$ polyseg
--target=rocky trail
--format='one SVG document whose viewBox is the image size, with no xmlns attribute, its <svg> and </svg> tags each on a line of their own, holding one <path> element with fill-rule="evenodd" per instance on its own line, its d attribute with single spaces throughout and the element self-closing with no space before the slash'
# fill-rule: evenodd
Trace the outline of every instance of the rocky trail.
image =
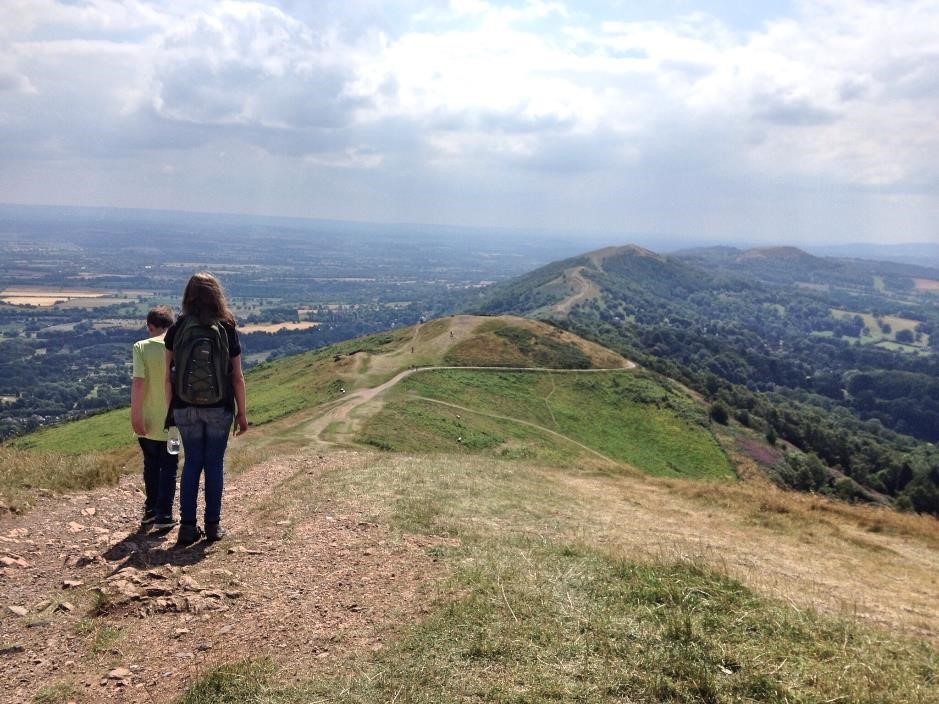
<svg viewBox="0 0 939 704">
<path fill-rule="evenodd" d="M 54 693 L 56 702 L 174 702 L 189 683 L 219 664 L 263 653 L 271 655 L 286 672 L 309 671 L 316 662 L 338 657 L 351 649 L 381 649 L 385 624 L 422 610 L 421 585 L 437 573 L 426 539 L 395 536 L 369 520 L 364 511 L 324 499 L 322 509 L 300 515 L 277 498 L 291 481 L 312 481 L 329 466 L 356 461 L 356 452 L 298 455 L 262 463 L 230 481 L 226 489 L 224 521 L 231 534 L 219 543 L 200 542 L 186 549 L 174 549 L 175 532 L 137 532 L 142 499 L 136 477 L 126 477 L 119 486 L 67 497 L 45 497 L 26 516 L 4 516 L 0 522 L 0 544 L 2 597 L 0 623 L 0 703 L 29 702 L 40 692 Z"/>
</svg>

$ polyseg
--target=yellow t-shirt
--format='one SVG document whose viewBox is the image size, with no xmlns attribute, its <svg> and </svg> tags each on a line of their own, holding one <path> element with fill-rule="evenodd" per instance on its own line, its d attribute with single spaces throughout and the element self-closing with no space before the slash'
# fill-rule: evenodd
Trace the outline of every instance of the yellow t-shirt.
<svg viewBox="0 0 939 704">
<path fill-rule="evenodd" d="M 146 433 L 143 437 L 154 440 L 165 441 L 167 436 L 164 426 L 167 410 L 164 385 L 165 373 L 165 347 L 162 335 L 137 342 L 133 345 L 133 377 L 145 379 L 141 410 Z"/>
</svg>

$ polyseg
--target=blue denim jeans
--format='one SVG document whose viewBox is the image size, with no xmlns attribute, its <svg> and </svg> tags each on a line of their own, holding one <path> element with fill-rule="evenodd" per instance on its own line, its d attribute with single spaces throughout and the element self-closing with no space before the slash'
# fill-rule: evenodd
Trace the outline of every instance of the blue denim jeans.
<svg viewBox="0 0 939 704">
<path fill-rule="evenodd" d="M 154 514 L 159 518 L 171 518 L 173 513 L 173 506 L 176 489 L 176 480 L 178 464 L 178 455 L 171 455 L 167 450 L 165 441 L 160 441 L 147 438 L 139 437 L 138 441 L 143 453 L 143 473 L 145 489 L 145 512 Z"/>
<path fill-rule="evenodd" d="M 180 518 L 182 523 L 195 524 L 200 476 L 205 472 L 205 524 L 220 523 L 223 486 L 223 471 L 224 457 L 233 420 L 233 413 L 225 408 L 191 406 L 187 408 L 173 410 L 173 418 L 180 432 L 185 457 L 180 484 Z"/>
</svg>

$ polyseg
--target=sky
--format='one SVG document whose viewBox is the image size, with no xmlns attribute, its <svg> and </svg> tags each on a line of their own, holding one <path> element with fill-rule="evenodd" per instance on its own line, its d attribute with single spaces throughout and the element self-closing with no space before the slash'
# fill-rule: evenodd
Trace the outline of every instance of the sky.
<svg viewBox="0 0 939 704">
<path fill-rule="evenodd" d="M 939 241 L 939 0 L 763 0 L 756 2 L 485 0 L 280 0 L 276 2 L 178 0 L 0 0 L 0 203 L 104 206 L 279 215 L 348 220 L 546 229 L 573 233 L 658 234 L 689 239 L 790 243 Z"/>
</svg>

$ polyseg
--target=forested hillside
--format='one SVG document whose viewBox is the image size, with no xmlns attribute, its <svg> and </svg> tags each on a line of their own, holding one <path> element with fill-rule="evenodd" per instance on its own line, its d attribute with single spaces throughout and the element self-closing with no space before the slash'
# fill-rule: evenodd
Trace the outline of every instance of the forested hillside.
<svg viewBox="0 0 939 704">
<path fill-rule="evenodd" d="M 740 423 L 762 431 L 772 441 L 785 441 L 806 454 L 790 454 L 789 470 L 776 479 L 795 488 L 834 493 L 848 499 L 882 500 L 890 496 L 902 507 L 939 514 L 939 428 L 939 298 L 927 283 L 939 280 L 939 271 L 919 267 L 814 257 L 792 247 L 742 251 L 731 248 L 697 250 L 667 257 L 631 247 L 594 253 L 554 264 L 482 293 L 474 309 L 480 312 L 525 314 L 548 318 L 692 386 L 709 399 L 715 421 Z M 568 311 L 562 303 L 573 291 L 561 284 L 575 276 L 590 286 Z"/>
</svg>

